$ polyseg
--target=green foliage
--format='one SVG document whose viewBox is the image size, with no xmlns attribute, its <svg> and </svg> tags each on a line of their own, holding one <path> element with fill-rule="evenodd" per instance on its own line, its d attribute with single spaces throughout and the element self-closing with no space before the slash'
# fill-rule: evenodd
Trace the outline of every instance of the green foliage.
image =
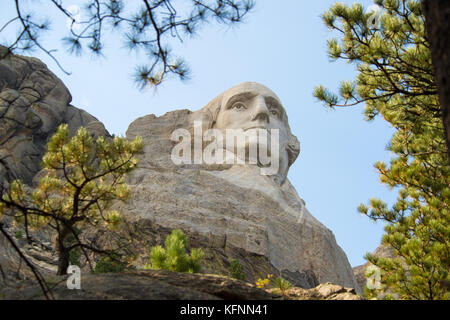
<svg viewBox="0 0 450 320">
<path fill-rule="evenodd" d="M 71 265 L 75 265 L 80 266 L 81 250 L 79 247 L 76 247 L 69 251 L 69 261 Z"/>
<path fill-rule="evenodd" d="M 80 263 L 81 253 L 81 248 L 77 246 L 75 247 L 69 251 L 69 261 L 71 265 L 76 265 L 81 267 L 81 261 Z M 75 226 L 73 226 L 73 228 L 74 234 L 70 234 L 66 237 L 65 242 L 67 247 L 71 247 L 72 245 L 76 244 L 77 241 L 74 235 L 78 236 L 81 234 L 81 230 Z"/>
<path fill-rule="evenodd" d="M 21 230 L 17 230 L 15 234 L 15 238 L 18 240 L 23 238 L 23 231 Z"/>
<path fill-rule="evenodd" d="M 256 282 L 256 287 L 262 289 L 266 288 L 270 288 L 274 289 L 273 291 L 278 294 L 285 295 L 286 291 L 292 287 L 291 283 L 280 276 L 274 279 L 272 274 L 268 274 L 266 278 L 258 278 Z"/>
<path fill-rule="evenodd" d="M 117 273 L 122 272 L 124 271 L 126 267 L 126 263 L 122 262 L 117 254 L 113 254 L 111 255 L 102 257 L 96 264 L 94 272 L 97 273 Z"/>
<path fill-rule="evenodd" d="M 393 249 L 397 257 L 392 259 L 378 257 L 368 254 L 365 258 L 380 269 L 382 288 L 371 290 L 371 297 L 381 294 L 388 298 L 395 296 L 405 299 L 449 299 L 450 292 L 441 284 L 449 280 L 450 260 L 449 250 L 450 228 L 450 164 L 446 152 L 446 146 L 430 51 L 425 32 L 424 20 L 420 1 L 376 0 L 384 9 L 379 29 L 370 29 L 367 23 L 372 14 L 365 13 L 361 4 L 349 6 L 339 3 L 335 4 L 323 16 L 324 23 L 341 38 L 330 40 L 328 46 L 330 58 L 355 63 L 358 73 L 355 81 L 343 81 L 338 96 L 320 86 L 316 88 L 314 95 L 329 107 L 346 107 L 365 102 L 365 114 L 367 121 L 381 115 L 396 131 L 387 147 L 393 154 L 390 165 L 380 162 L 374 165 L 380 175 L 380 181 L 392 189 L 398 190 L 398 199 L 391 209 L 380 199 L 371 199 L 369 205 L 360 205 L 358 211 L 375 221 L 380 220 L 387 222 L 382 242 Z"/>
<path fill-rule="evenodd" d="M 240 280 L 245 280 L 246 277 L 244 271 L 243 267 L 239 261 L 240 260 L 234 259 L 233 258 L 230 265 L 229 272 L 231 277 Z"/>
<path fill-rule="evenodd" d="M 281 276 L 274 279 L 273 280 L 273 286 L 276 290 L 275 291 L 276 293 L 285 294 L 286 290 L 290 289 L 292 286 L 292 285 L 289 281 L 284 279 Z"/>
<path fill-rule="evenodd" d="M 35 188 L 30 188 L 18 180 L 12 182 L 9 187 L 2 190 L 0 200 L 0 216 L 5 213 L 14 216 L 17 222 L 27 228 L 37 229 L 45 226 L 54 229 L 57 234 L 55 250 L 60 260 L 60 267 L 57 274 L 64 274 L 69 262 L 71 252 L 75 260 L 76 253 L 75 248 L 80 248 L 87 258 L 86 250 L 101 250 L 80 239 L 78 226 L 85 223 L 100 229 L 114 230 L 119 224 L 121 220 L 118 212 L 110 208 L 113 201 L 127 201 L 129 197 L 129 189 L 124 179 L 126 174 L 135 168 L 138 160 L 134 157 L 143 150 L 143 143 L 140 137 L 130 142 L 124 138 L 107 139 L 100 137 L 95 140 L 85 128 L 80 128 L 74 137 L 70 137 L 68 126 L 64 124 L 59 127 L 48 143 L 47 151 L 43 158 L 42 166 L 45 171 L 45 175 Z"/>
<path fill-rule="evenodd" d="M 192 249 L 190 256 L 186 252 L 186 247 L 188 244 L 186 235 L 184 234 L 182 230 L 176 229 L 170 235 L 166 237 L 165 244 L 165 249 L 161 246 L 155 246 L 151 248 L 149 264 L 145 267 L 152 269 L 157 269 L 155 270 L 163 269 L 178 272 L 183 272 L 196 273 L 200 271 L 201 267 L 201 261 L 205 255 L 202 249 Z"/>
</svg>

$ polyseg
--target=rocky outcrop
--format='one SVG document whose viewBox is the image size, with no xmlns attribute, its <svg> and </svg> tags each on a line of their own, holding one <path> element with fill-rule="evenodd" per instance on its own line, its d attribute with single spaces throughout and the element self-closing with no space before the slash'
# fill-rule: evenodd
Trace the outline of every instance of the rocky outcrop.
<svg viewBox="0 0 450 320">
<path fill-rule="evenodd" d="M 357 280 L 360 288 L 363 289 L 366 287 L 367 277 L 366 279 L 365 274 L 367 267 L 372 265 L 368 262 L 364 264 L 353 268 L 356 280 Z M 372 254 L 380 257 L 387 258 L 394 258 L 395 256 L 392 250 L 392 249 L 387 246 L 383 245 L 380 245 Z"/>
<path fill-rule="evenodd" d="M 138 271 L 116 274 L 87 274 L 82 277 L 81 290 L 68 290 L 66 284 L 66 277 L 55 277 L 51 280 L 52 286 L 52 293 L 55 299 L 72 300 L 182 300 L 280 300 L 284 299 L 291 300 L 361 300 L 359 296 L 355 294 L 354 290 L 330 284 L 323 284 L 313 289 L 307 290 L 299 288 L 291 288 L 282 296 L 274 293 L 270 290 L 263 290 L 245 282 L 215 275 L 178 273 L 162 270 L 149 270 L 147 271 Z M 4 299 L 44 299 L 38 286 L 29 284 L 16 288 L 6 288 L 0 291 L 0 296 Z"/>
<path fill-rule="evenodd" d="M 102 124 L 93 116 L 82 110 L 70 105 L 72 98 L 68 90 L 59 78 L 54 75 L 39 59 L 10 54 L 0 60 L 0 181 L 10 181 L 18 178 L 27 183 L 31 183 L 34 176 L 40 169 L 40 163 L 49 138 L 60 124 L 67 123 L 72 134 L 81 126 L 85 126 L 95 135 L 109 135 Z"/>
<path fill-rule="evenodd" d="M 362 297 L 356 293 L 355 289 L 351 288 L 347 288 L 329 283 L 323 283 L 316 287 L 311 289 L 306 289 L 295 287 L 289 289 L 284 292 L 284 296 L 286 299 L 299 300 L 362 300 Z M 276 291 L 276 289 L 271 289 L 270 292 Z"/>
<path fill-rule="evenodd" d="M 311 288 L 316 287 L 319 283 L 317 278 L 312 270 L 291 272 L 287 270 L 279 271 L 269 260 L 266 256 L 252 252 L 246 250 L 230 243 L 225 235 L 215 235 L 211 233 L 207 235 L 194 231 L 186 231 L 188 242 L 187 250 L 189 251 L 193 248 L 201 248 L 205 254 L 202 263 L 202 273 L 230 276 L 230 266 L 232 259 L 238 260 L 243 269 L 246 282 L 255 283 L 258 278 L 264 278 L 269 274 L 282 277 L 290 282 L 295 286 L 305 288 Z M 149 262 L 149 248 L 164 243 L 165 238 L 172 232 L 173 228 L 165 227 L 156 223 L 149 219 L 139 219 L 134 221 L 127 220 L 122 226 L 120 230 L 120 237 L 123 239 L 129 239 L 131 242 L 127 249 L 127 254 L 137 258 L 132 262 L 134 267 L 140 268 Z M 88 237 L 95 241 L 99 247 L 107 246 L 110 239 L 106 235 L 93 233 Z M 113 241 L 115 235 L 111 235 Z"/>
<path fill-rule="evenodd" d="M 26 257 L 44 277 L 50 277 L 56 274 L 57 268 L 57 258 L 50 242 L 46 241 L 38 240 L 29 243 L 22 237 L 14 236 L 18 229 L 11 224 L 9 228 L 5 228 L 8 233 L 13 236 L 16 243 Z M 11 246 L 4 236 L 0 236 L 0 287 L 4 286 L 13 287 L 17 284 L 25 280 L 34 279 L 34 275 L 31 270 L 18 255 L 16 251 Z"/>
</svg>

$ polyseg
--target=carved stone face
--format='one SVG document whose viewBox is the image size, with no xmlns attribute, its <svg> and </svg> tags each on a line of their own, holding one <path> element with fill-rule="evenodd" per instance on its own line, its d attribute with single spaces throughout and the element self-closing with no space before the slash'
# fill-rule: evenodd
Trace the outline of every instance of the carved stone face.
<svg viewBox="0 0 450 320">
<path fill-rule="evenodd" d="M 236 129 L 240 128 L 246 130 L 251 128 L 278 129 L 286 131 L 286 127 L 284 122 L 285 116 L 285 111 L 278 97 L 271 90 L 264 86 L 259 84 L 250 82 L 241 84 L 230 89 L 223 94 L 221 108 L 216 119 L 215 127 L 219 129 Z"/>
<path fill-rule="evenodd" d="M 217 115 L 214 126 L 215 128 L 225 132 L 226 129 L 242 129 L 245 131 L 251 129 L 258 128 L 267 129 L 269 134 L 271 129 L 279 129 L 279 157 L 280 161 L 279 166 L 281 175 L 285 175 L 289 166 L 289 155 L 287 150 L 289 142 L 291 136 L 285 111 L 279 99 L 275 93 L 266 87 L 260 84 L 252 82 L 247 82 L 236 86 L 223 93 L 220 105 L 220 110 Z"/>
</svg>

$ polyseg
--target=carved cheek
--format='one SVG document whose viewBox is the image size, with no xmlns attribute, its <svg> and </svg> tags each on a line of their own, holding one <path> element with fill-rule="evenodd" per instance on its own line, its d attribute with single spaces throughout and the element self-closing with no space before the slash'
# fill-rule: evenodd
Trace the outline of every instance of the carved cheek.
<svg viewBox="0 0 450 320">
<path fill-rule="evenodd" d="M 227 111 L 223 113 L 219 119 L 219 123 L 221 128 L 224 129 L 230 128 L 230 127 L 235 121 L 235 117 L 234 112 L 231 111 L 233 110 L 227 110 Z"/>
</svg>

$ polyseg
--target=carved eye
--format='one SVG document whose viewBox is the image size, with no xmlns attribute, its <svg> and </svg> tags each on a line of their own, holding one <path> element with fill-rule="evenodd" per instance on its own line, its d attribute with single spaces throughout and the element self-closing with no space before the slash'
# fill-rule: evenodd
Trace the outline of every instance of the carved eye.
<svg viewBox="0 0 450 320">
<path fill-rule="evenodd" d="M 277 109 L 273 108 L 271 108 L 270 111 L 271 114 L 278 117 L 279 115 L 279 113 Z"/>
<path fill-rule="evenodd" d="M 245 104 L 241 102 L 236 102 L 238 103 L 233 104 L 232 109 L 234 109 L 238 111 L 242 111 L 248 108 L 246 106 Z"/>
</svg>

